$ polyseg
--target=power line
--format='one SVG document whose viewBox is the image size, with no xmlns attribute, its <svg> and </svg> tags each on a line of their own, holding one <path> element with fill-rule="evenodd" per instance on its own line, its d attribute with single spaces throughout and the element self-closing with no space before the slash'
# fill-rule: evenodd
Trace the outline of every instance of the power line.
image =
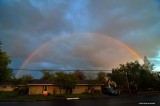
<svg viewBox="0 0 160 106">
<path fill-rule="evenodd" d="M 74 69 L 75 70 L 71 69 L 73 70 L 69 70 L 55 69 L 56 70 L 48 69 L 12 69 L 11 67 L 11 70 L 16 70 L 29 71 L 45 71 L 43 70 L 51 71 L 96 71 L 94 72 L 98 71 L 102 71 L 111 72 L 113 70 L 86 70 Z M 160 72 L 160 70 L 156 70 L 155 72 Z M 1 70 L 9 70 L 7 69 L 0 69 Z M 153 70 L 153 72 L 154 72 L 154 71 Z"/>
<path fill-rule="evenodd" d="M 52 71 L 78 71 L 76 70 L 81 71 L 109 71 L 109 72 L 113 70 L 77 70 L 79 69 L 75 70 L 77 69 L 73 70 L 61 70 L 59 69 L 55 70 L 47 69 L 45 70 Z M 16 70 L 29 71 L 44 71 L 44 68 L 43 70 L 41 69 L 13 69 L 11 70 Z"/>
<path fill-rule="evenodd" d="M 1 51 L 1 46 L 2 42 L 0 40 L 0 49 Z"/>
</svg>

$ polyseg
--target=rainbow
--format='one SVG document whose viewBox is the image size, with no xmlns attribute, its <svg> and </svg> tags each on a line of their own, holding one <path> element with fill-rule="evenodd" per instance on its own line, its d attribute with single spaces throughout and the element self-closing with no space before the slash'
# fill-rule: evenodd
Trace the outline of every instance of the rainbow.
<svg viewBox="0 0 160 106">
<path fill-rule="evenodd" d="M 47 42 L 43 44 L 31 53 L 27 58 L 21 66 L 19 71 L 18 69 L 18 72 L 16 73 L 16 77 L 18 77 L 23 68 L 24 67 L 28 64 L 31 59 L 39 52 L 42 50 L 53 41 L 51 40 L 47 41 Z"/>
<path fill-rule="evenodd" d="M 94 33 L 89 32 L 85 33 L 74 33 L 69 35 L 83 34 L 86 34 L 87 36 L 87 34 L 95 36 L 101 36 L 109 38 L 114 41 L 121 46 L 128 50 L 134 57 L 134 58 L 138 60 L 139 59 L 141 59 L 141 56 L 132 49 L 125 44 L 118 40 L 114 38 L 103 34 L 98 33 Z M 41 51 L 47 46 L 53 42 L 54 41 L 51 40 L 47 41 L 47 42 L 43 44 L 31 53 L 26 59 L 22 65 L 21 65 L 20 70 L 18 70 L 17 74 L 16 72 L 16 77 L 18 77 L 22 71 L 22 70 L 32 59 L 37 53 Z"/>
</svg>

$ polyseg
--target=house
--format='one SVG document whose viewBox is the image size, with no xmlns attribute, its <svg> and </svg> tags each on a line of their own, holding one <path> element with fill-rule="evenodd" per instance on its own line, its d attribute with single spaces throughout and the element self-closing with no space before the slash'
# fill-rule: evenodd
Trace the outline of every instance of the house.
<svg viewBox="0 0 160 106">
<path fill-rule="evenodd" d="M 1 82 L 0 85 L 0 91 L 13 91 L 14 89 L 14 87 L 12 83 L 10 82 Z"/>
<path fill-rule="evenodd" d="M 52 94 L 65 94 L 66 92 L 65 88 L 61 87 L 57 84 L 54 84 L 52 81 L 46 80 L 35 79 L 33 80 L 29 83 L 27 85 L 29 88 L 29 94 L 33 95 L 38 94 L 45 94 L 43 95 Z M 95 80 L 95 81 L 84 80 L 80 80 L 75 86 L 72 91 L 72 94 L 90 93 L 101 93 L 101 86 L 104 84 L 102 84 Z"/>
</svg>

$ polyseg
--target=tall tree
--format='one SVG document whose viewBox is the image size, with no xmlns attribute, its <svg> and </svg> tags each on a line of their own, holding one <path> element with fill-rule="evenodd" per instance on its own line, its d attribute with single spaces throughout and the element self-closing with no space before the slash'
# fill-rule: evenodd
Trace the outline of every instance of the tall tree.
<svg viewBox="0 0 160 106">
<path fill-rule="evenodd" d="M 126 79 L 124 71 L 122 69 L 118 68 L 115 69 L 112 69 L 112 73 L 108 74 L 108 75 L 112 81 L 116 82 L 116 83 L 121 90 L 122 88 L 122 90 L 126 88 L 126 82 L 125 77 Z M 123 65 L 119 65 L 122 67 L 123 67 Z"/>
<path fill-rule="evenodd" d="M 98 71 L 97 76 L 98 81 L 103 82 L 101 83 L 106 83 L 108 80 L 107 73 L 103 72 L 99 72 Z"/>
<path fill-rule="evenodd" d="M 79 70 L 77 70 L 72 74 L 75 76 L 80 80 L 84 80 L 86 78 L 83 72 Z"/>
<path fill-rule="evenodd" d="M 144 60 L 143 69 L 147 71 L 152 71 L 153 69 L 154 64 L 151 63 L 145 55 L 143 62 Z"/>
<path fill-rule="evenodd" d="M 23 76 L 19 78 L 15 78 L 14 76 L 14 79 L 12 81 L 14 85 L 22 85 L 20 84 L 24 85 L 30 82 L 33 78 L 30 74 L 24 74 Z"/>
<path fill-rule="evenodd" d="M 46 69 L 45 68 L 42 72 L 42 76 L 41 79 L 46 80 L 53 80 L 54 79 L 54 75 L 50 70 Z"/>
<path fill-rule="evenodd" d="M 146 89 L 150 87 L 153 87 L 154 86 L 153 82 L 156 81 L 155 78 L 155 76 L 152 71 L 153 67 L 153 64 L 146 58 L 148 57 L 144 57 L 144 64 L 140 64 L 138 61 L 126 63 L 127 64 L 120 64 L 120 67 L 112 70 L 111 79 L 115 81 L 119 86 L 124 85 L 123 82 L 125 82 L 126 87 L 128 87 L 132 89 Z M 122 87 L 125 88 L 125 86 Z"/>
<path fill-rule="evenodd" d="M 2 44 L 0 41 L 0 82 L 9 81 L 12 79 L 13 75 L 13 73 L 11 67 L 10 69 L 8 65 L 11 63 L 11 60 L 7 53 L 8 52 L 3 52 L 1 49 L 1 44 Z"/>
<path fill-rule="evenodd" d="M 22 84 L 26 84 L 30 82 L 33 78 L 30 74 L 27 74 L 23 75 L 20 79 L 22 80 Z"/>
<path fill-rule="evenodd" d="M 72 91 L 74 87 L 78 80 L 79 79 L 75 76 L 73 76 L 75 75 L 71 73 L 57 72 L 55 74 L 54 81 L 58 86 L 59 84 L 60 92 L 61 94 L 61 90 L 63 87 L 66 91 L 66 95 L 67 94 L 70 93 L 68 94 L 72 93 Z"/>
</svg>

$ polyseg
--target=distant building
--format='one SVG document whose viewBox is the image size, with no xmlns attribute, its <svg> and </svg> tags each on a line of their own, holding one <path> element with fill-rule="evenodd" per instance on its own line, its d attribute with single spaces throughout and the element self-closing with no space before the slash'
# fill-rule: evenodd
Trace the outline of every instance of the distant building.
<svg viewBox="0 0 160 106">
<path fill-rule="evenodd" d="M 63 88 L 60 89 L 60 86 L 56 84 L 53 84 L 53 82 L 46 80 L 35 79 L 33 80 L 29 83 L 27 85 L 29 88 L 29 94 L 33 95 L 38 94 L 45 94 L 43 95 L 50 94 L 65 94 L 65 89 Z M 85 80 L 80 80 L 75 86 L 72 91 L 72 94 L 90 93 L 101 93 L 101 87 L 103 84 L 95 80 L 96 81 L 91 80 L 93 81 Z"/>
</svg>

